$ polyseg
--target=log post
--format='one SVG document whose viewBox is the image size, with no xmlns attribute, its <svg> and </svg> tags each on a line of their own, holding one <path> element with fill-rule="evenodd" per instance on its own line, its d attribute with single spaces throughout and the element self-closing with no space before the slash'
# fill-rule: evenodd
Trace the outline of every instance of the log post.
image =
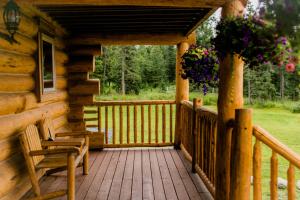
<svg viewBox="0 0 300 200">
<path fill-rule="evenodd" d="M 193 138 L 192 143 L 192 172 L 195 173 L 196 173 L 196 142 L 197 135 L 196 124 L 196 109 L 201 106 L 203 104 L 201 99 L 194 98 L 193 101 L 193 105 L 192 122 L 192 134 Z"/>
<path fill-rule="evenodd" d="M 174 147 L 178 149 L 180 148 L 181 139 L 180 126 L 181 128 L 180 122 L 180 118 L 181 114 L 180 113 L 181 101 L 184 100 L 189 100 L 189 81 L 181 78 L 182 64 L 182 57 L 185 52 L 189 49 L 190 45 L 192 45 L 196 43 L 196 32 L 193 32 L 187 37 L 185 41 L 183 41 L 177 45 L 176 66 L 176 117 L 175 132 L 175 136 Z"/>
<path fill-rule="evenodd" d="M 181 128 L 180 121 L 180 105 L 182 100 L 188 100 L 189 98 L 189 81 L 181 78 L 182 65 L 181 63 L 183 54 L 188 50 L 189 46 L 188 42 L 183 42 L 177 45 L 176 69 L 176 115 L 175 134 L 175 143 L 174 141 L 175 148 L 179 148 L 180 146 L 181 141 L 180 136 L 180 126 Z"/>
<path fill-rule="evenodd" d="M 230 182 L 230 160 L 231 142 L 231 138 L 232 128 L 228 126 L 229 122 L 234 119 L 235 113 L 235 109 L 243 107 L 243 68 L 244 62 L 236 55 L 232 55 L 228 54 L 226 58 L 220 62 L 220 80 L 219 85 L 218 108 L 218 125 L 216 158 L 216 181 L 215 185 L 216 191 L 216 199 L 221 200 L 225 199 L 229 200 Z M 227 0 L 223 7 L 222 14 L 223 18 L 243 15 L 247 0 Z"/>
<path fill-rule="evenodd" d="M 252 170 L 251 172 L 252 156 L 252 109 L 237 109 L 235 113 L 235 126 L 234 131 L 232 137 L 232 150 L 233 154 L 231 156 L 231 168 L 230 181 L 231 185 L 230 192 L 230 200 L 250 200 L 250 190 L 251 178 Z"/>
</svg>

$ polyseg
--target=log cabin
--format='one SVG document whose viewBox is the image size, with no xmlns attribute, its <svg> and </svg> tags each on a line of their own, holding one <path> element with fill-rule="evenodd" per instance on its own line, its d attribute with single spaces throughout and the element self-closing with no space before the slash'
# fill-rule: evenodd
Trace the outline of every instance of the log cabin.
<svg viewBox="0 0 300 200">
<path fill-rule="evenodd" d="M 252 110 L 243 108 L 243 61 L 237 56 L 229 56 L 221 63 L 218 112 L 214 112 L 201 107 L 202 101 L 195 98 L 194 102 L 189 102 L 189 82 L 181 78 L 181 56 L 195 41 L 195 29 L 219 8 L 222 8 L 222 18 L 243 15 L 247 0 L 174 0 L 170 1 L 156 0 L 14 0 L 20 9 L 20 23 L 12 41 L 2 35 L 10 35 L 3 18 L 0 19 L 0 115 L 0 200 L 12 200 L 30 197 L 31 185 L 17 136 L 29 125 L 37 123 L 46 114 L 52 118 L 56 131 L 96 129 L 95 135 L 91 139 L 91 145 L 104 147 L 104 151 L 91 154 L 91 172 L 88 177 L 78 177 L 76 199 L 100 198 L 118 199 L 124 195 L 132 199 L 155 199 L 208 199 L 229 200 L 250 199 L 250 195 L 257 200 L 262 199 L 261 144 L 272 150 L 270 173 L 270 199 L 277 199 L 278 156 L 282 157 L 290 163 L 287 173 L 288 179 L 288 200 L 296 199 L 295 170 L 300 168 L 300 157 L 262 128 L 252 124 Z M 101 56 L 101 45 L 177 45 L 176 72 L 176 98 L 172 101 L 95 101 L 93 96 L 99 93 L 99 81 L 89 79 L 89 74 L 95 70 L 95 56 Z M 64 185 L 64 181 L 56 182 L 45 176 L 43 171 L 37 171 L 45 190 L 58 184 Z M 131 151 L 129 147 L 154 147 L 158 149 L 137 150 Z M 8 1 L 0 0 L 0 17 L 4 12 L 4 7 Z M 250 176 L 253 176 L 253 196 L 251 192 Z M 228 72 L 232 62 L 234 66 L 232 75 Z M 196 178 L 201 177 L 202 184 L 200 189 Z M 139 172 L 135 170 L 129 174 L 134 164 L 134 169 L 144 169 Z M 165 146 L 173 147 L 178 150 L 160 148 Z M 121 176 L 121 184 L 114 184 Z M 85 110 L 86 105 L 94 108 Z M 158 116 L 160 108 L 163 116 Z M 93 118 L 85 117 L 93 113 Z M 110 125 L 108 117 L 113 117 Z M 105 151 L 111 147 L 115 151 Z M 126 150 L 115 150 L 119 148 L 126 148 Z M 130 178 L 126 179 L 127 170 Z M 96 124 L 88 123 L 96 120 Z"/>
</svg>

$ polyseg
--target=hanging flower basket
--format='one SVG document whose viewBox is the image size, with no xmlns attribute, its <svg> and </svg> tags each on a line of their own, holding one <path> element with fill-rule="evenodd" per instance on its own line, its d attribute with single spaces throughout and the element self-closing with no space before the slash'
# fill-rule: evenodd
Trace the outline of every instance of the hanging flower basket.
<svg viewBox="0 0 300 200">
<path fill-rule="evenodd" d="M 208 92 L 208 87 L 214 87 L 217 85 L 218 81 L 218 75 L 219 61 L 216 53 L 214 50 L 202 47 L 192 46 L 191 46 L 187 52 L 182 56 L 182 66 L 183 70 L 181 75 L 183 79 L 188 79 L 202 87 L 204 95 Z"/>
<path fill-rule="evenodd" d="M 280 36 L 277 33 L 277 31 L 274 25 L 265 21 L 254 16 L 255 17 L 240 18 L 242 17 L 224 19 L 220 21 L 216 28 L 216 37 L 212 39 L 212 43 L 216 51 L 218 56 L 222 61 L 228 53 L 232 55 L 237 54 L 241 56 L 245 63 L 251 68 L 259 65 L 268 63 L 279 67 L 285 68 L 286 65 L 290 63 L 292 56 L 292 50 L 289 42 L 286 37 Z"/>
</svg>

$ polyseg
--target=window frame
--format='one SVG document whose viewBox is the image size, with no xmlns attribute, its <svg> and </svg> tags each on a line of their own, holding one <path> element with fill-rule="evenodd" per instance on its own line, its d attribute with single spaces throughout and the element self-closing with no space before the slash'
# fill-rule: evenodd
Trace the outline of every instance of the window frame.
<svg viewBox="0 0 300 200">
<path fill-rule="evenodd" d="M 39 32 L 38 35 L 38 53 L 37 60 L 38 58 L 37 77 L 37 93 L 39 101 L 41 102 L 45 101 L 45 95 L 47 94 L 56 92 L 57 89 L 56 88 L 57 79 L 56 74 L 55 55 L 55 49 L 54 38 L 42 32 Z M 43 43 L 44 41 L 52 45 L 52 61 L 53 81 L 53 87 L 51 88 L 44 88 L 44 80 L 43 61 Z"/>
</svg>

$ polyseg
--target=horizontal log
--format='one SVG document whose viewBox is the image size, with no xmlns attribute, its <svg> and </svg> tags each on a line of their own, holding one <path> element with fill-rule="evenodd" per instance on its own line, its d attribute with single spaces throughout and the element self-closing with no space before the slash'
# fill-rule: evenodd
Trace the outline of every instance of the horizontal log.
<svg viewBox="0 0 300 200">
<path fill-rule="evenodd" d="M 90 80 L 86 81 L 78 81 L 74 84 L 73 82 L 73 84 L 69 86 L 69 94 L 74 95 L 82 95 L 95 94 L 99 94 L 100 87 L 100 83 L 99 80 Z"/>
<path fill-rule="evenodd" d="M 89 45 L 100 44 L 105 46 L 114 45 L 176 45 L 183 41 L 189 41 L 188 37 L 182 34 L 124 34 L 106 35 L 99 33 L 91 35 L 86 35 L 88 34 L 82 35 L 74 36 L 67 41 L 70 45 L 74 45 L 91 44 Z"/>
<path fill-rule="evenodd" d="M 20 23 L 18 28 L 18 32 L 26 35 L 27 36 L 32 38 L 32 37 L 36 36 L 38 32 L 38 28 L 37 24 L 33 21 L 33 19 L 23 14 L 21 14 L 21 18 Z M 3 19 L 3 17 L 1 17 L 0 20 L 0 27 L 4 29 L 6 28 Z M 0 16 L 3 16 L 3 9 L 1 9 L 0 12 Z"/>
<path fill-rule="evenodd" d="M 56 65 L 61 65 L 67 63 L 69 59 L 68 55 L 63 51 L 56 48 L 54 53 L 55 61 Z"/>
<path fill-rule="evenodd" d="M 56 37 L 54 41 L 54 46 L 55 44 L 56 49 L 61 50 L 65 49 L 65 44 L 64 40 L 60 37 Z"/>
<path fill-rule="evenodd" d="M 59 128 L 63 127 L 68 124 L 68 120 L 66 115 L 63 115 L 57 118 L 53 119 L 53 125 L 55 130 L 59 129 Z"/>
<path fill-rule="evenodd" d="M 72 130 L 77 131 L 82 131 L 86 130 L 85 124 L 82 120 L 82 122 L 69 122 L 69 126 Z"/>
<path fill-rule="evenodd" d="M 59 76 L 63 76 L 67 74 L 67 70 L 65 66 L 63 65 L 65 64 L 56 64 L 56 75 Z"/>
<path fill-rule="evenodd" d="M 17 178 L 21 181 L 16 185 L 11 188 L 11 189 L 4 197 L 0 198 L 0 200 L 8 200 L 17 199 L 21 199 L 29 189 L 31 189 L 32 186 L 31 185 L 29 177 L 27 173 L 25 175 L 25 173 L 18 176 L 21 176 Z M 38 178 L 42 177 L 44 173 L 44 170 L 40 170 L 36 172 L 38 173 L 37 174 Z"/>
<path fill-rule="evenodd" d="M 2 161 L 0 164 L 0 198 L 4 196 L 10 190 L 21 181 L 22 176 L 20 176 L 21 174 L 26 173 L 26 169 L 25 162 L 21 153 L 18 153 L 13 156 L 7 160 Z"/>
<path fill-rule="evenodd" d="M 175 104 L 175 101 L 173 100 L 130 100 L 128 101 L 98 101 L 94 102 L 91 104 L 86 104 L 86 106 L 102 106 L 125 105 L 156 105 L 171 104 Z"/>
<path fill-rule="evenodd" d="M 84 80 L 82 81 L 90 79 L 89 78 L 89 72 L 76 72 L 74 73 L 68 73 L 68 80 L 72 80 L 70 81 L 77 80 L 75 81 L 80 80 Z"/>
<path fill-rule="evenodd" d="M 70 96 L 70 102 L 69 100 L 70 105 L 84 105 L 91 104 L 93 103 L 95 98 L 94 95 L 87 95 L 83 96 Z"/>
<path fill-rule="evenodd" d="M 43 95 L 43 102 L 38 104 L 36 96 L 34 93 L 30 93 L 0 94 L 0 115 L 3 115 L 20 113 L 27 110 L 39 107 L 52 103 L 66 100 L 68 96 L 66 91 L 59 91 L 59 90 L 53 93 L 47 93 Z"/>
<path fill-rule="evenodd" d="M 54 93 L 48 93 L 44 94 L 43 99 L 46 102 L 50 102 L 48 103 L 53 102 L 63 101 L 66 100 L 68 97 L 68 95 L 66 91 L 62 90 L 58 90 Z"/>
<path fill-rule="evenodd" d="M 68 48 L 71 55 L 86 55 L 101 56 L 102 54 L 102 46 L 100 45 L 78 45 L 76 46 L 69 46 Z"/>
<path fill-rule="evenodd" d="M 12 73 L 27 74 L 31 74 L 35 71 L 36 63 L 34 58 L 30 56 L 16 54 L 9 52 L 1 50 L 0 51 L 0 73 Z"/>
<path fill-rule="evenodd" d="M 0 115 L 14 114 L 17 113 L 23 112 L 24 110 L 31 109 L 37 107 L 37 101 L 35 95 L 32 93 L 23 93 L 19 94 L 0 94 Z"/>
<path fill-rule="evenodd" d="M 300 156 L 288 147 L 282 143 L 273 136 L 270 134 L 265 130 L 258 126 L 254 126 L 253 129 L 253 134 L 256 138 L 267 146 L 275 152 L 279 154 L 298 168 L 300 168 Z"/>
<path fill-rule="evenodd" d="M 95 56 L 77 56 L 76 61 L 75 58 L 76 57 L 70 58 L 71 62 L 69 63 L 68 64 L 68 72 L 94 72 L 95 68 Z"/>
<path fill-rule="evenodd" d="M 14 37 L 15 39 L 18 43 L 14 43 L 12 44 L 8 41 L 3 38 L 0 37 L 0 49 L 9 50 L 7 51 L 12 51 L 25 54 L 32 55 L 36 52 L 37 48 L 37 42 L 34 40 L 18 33 L 16 33 Z M 3 29 L 0 28 L 0 32 L 7 33 L 7 31 Z"/>
<path fill-rule="evenodd" d="M 67 79 L 66 78 L 61 76 L 57 76 L 56 81 L 56 88 L 60 90 L 67 88 Z"/>
<path fill-rule="evenodd" d="M 8 138 L 4 140 L 0 141 L 0 162 L 4 160 L 9 158 L 9 157 L 17 152 L 20 152 L 21 150 L 19 146 L 19 141 L 18 137 L 14 136 L 9 138 Z"/>
<path fill-rule="evenodd" d="M 20 75 L 4 74 L 0 74 L 0 91 L 7 92 L 11 92 L 28 91 L 32 91 L 35 87 L 35 83 L 34 78 L 28 75 Z"/>
<path fill-rule="evenodd" d="M 68 114 L 68 118 L 69 120 L 74 122 L 75 121 L 83 121 L 84 111 L 84 110 L 83 106 L 78 106 L 70 105 L 70 112 Z"/>
<path fill-rule="evenodd" d="M 18 114 L 12 115 L 7 115 L 0 117 L 0 140 L 5 138 L 10 137 L 23 130 L 30 124 L 34 124 L 35 123 L 42 118 L 43 115 L 48 112 L 50 116 L 54 118 L 62 115 L 68 112 L 68 104 L 65 102 L 58 102 L 56 103 L 50 104 L 42 107 L 26 111 Z"/>
</svg>

